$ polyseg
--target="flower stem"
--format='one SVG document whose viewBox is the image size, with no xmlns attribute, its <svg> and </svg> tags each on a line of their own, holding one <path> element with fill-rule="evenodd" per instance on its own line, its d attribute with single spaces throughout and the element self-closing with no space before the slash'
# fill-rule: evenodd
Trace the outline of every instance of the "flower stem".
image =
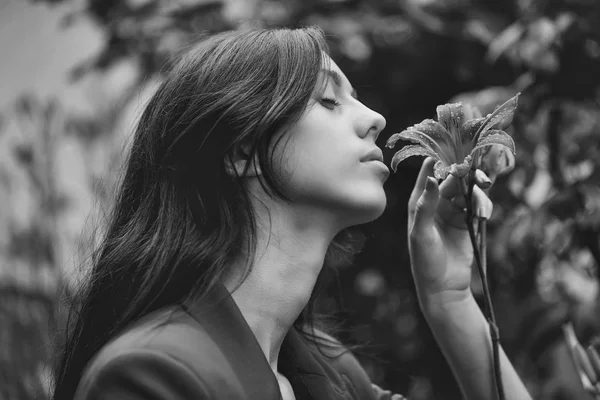
<svg viewBox="0 0 600 400">
<path fill-rule="evenodd" d="M 490 328 L 490 336 L 492 344 L 492 348 L 494 380 L 498 400 L 505 400 L 505 396 L 502 381 L 500 365 L 499 346 L 499 333 L 492 304 L 490 292 L 486 276 L 487 250 L 486 245 L 487 221 L 483 219 L 479 219 L 479 242 L 475 234 L 474 223 L 475 219 L 472 205 L 473 193 L 475 182 L 475 170 L 471 169 L 466 182 L 464 178 L 458 182 L 462 193 L 465 198 L 467 207 L 466 220 L 468 230 L 474 253 L 475 260 L 482 284 L 484 299 L 484 312 Z"/>
</svg>

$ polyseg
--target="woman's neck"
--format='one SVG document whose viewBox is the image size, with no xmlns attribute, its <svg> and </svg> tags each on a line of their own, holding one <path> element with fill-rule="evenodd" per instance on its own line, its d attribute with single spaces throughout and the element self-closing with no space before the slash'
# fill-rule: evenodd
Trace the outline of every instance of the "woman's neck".
<svg viewBox="0 0 600 400">
<path fill-rule="evenodd" d="M 279 204 L 269 204 L 271 229 L 269 229 L 269 218 L 263 213 L 257 213 L 258 221 L 257 246 L 249 274 L 236 290 L 240 275 L 243 270 L 243 259 L 232 269 L 238 273 L 225 280 L 225 284 L 249 325 L 273 370 L 277 375 L 277 366 L 280 347 L 287 333 L 310 299 L 315 283 L 323 265 L 325 254 L 330 243 L 337 232 L 332 229 L 332 222 L 316 216 L 314 210 L 310 212 L 301 212 L 296 208 L 293 212 Z"/>
</svg>

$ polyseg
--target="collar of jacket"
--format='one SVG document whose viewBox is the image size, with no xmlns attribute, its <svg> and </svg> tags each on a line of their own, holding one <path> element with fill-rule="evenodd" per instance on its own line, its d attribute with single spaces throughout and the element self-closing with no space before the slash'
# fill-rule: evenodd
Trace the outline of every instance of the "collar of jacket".
<svg viewBox="0 0 600 400">
<path fill-rule="evenodd" d="M 222 350 L 251 398 L 267 400 L 281 400 L 281 395 L 277 380 L 259 344 L 237 305 L 224 285 L 220 284 L 201 301 L 186 301 L 183 307 L 202 327 Z M 280 350 L 278 369 L 291 383 L 297 400 L 332 400 L 351 399 L 351 384 L 346 377 L 342 377 L 332 366 L 324 355 L 299 332 L 296 328 L 292 328 L 286 336 Z"/>
</svg>

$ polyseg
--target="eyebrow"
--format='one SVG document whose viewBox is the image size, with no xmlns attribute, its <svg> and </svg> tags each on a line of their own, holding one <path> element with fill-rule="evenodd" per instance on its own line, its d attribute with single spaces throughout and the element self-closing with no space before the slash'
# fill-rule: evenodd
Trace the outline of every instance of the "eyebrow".
<svg viewBox="0 0 600 400">
<path fill-rule="evenodd" d="M 343 87 L 343 81 L 342 77 L 337 71 L 326 69 L 322 69 L 321 71 L 325 73 L 330 77 L 331 77 L 334 83 L 339 87 Z M 358 99 L 358 95 L 355 89 L 351 86 L 350 85 L 351 92 L 351 96 L 356 99 Z"/>
</svg>

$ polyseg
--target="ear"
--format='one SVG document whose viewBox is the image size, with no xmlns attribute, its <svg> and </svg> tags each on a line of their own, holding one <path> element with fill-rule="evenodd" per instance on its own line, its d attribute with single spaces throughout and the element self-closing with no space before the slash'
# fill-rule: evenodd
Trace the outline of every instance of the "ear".
<svg viewBox="0 0 600 400">
<path fill-rule="evenodd" d="M 250 158 L 248 149 L 245 146 L 244 148 L 235 150 L 225 157 L 225 169 L 228 175 L 234 177 L 238 176 L 243 177 L 254 177 L 262 174 L 257 156 Z M 245 175 L 243 175 L 245 167 L 248 163 L 250 164 Z"/>
</svg>

